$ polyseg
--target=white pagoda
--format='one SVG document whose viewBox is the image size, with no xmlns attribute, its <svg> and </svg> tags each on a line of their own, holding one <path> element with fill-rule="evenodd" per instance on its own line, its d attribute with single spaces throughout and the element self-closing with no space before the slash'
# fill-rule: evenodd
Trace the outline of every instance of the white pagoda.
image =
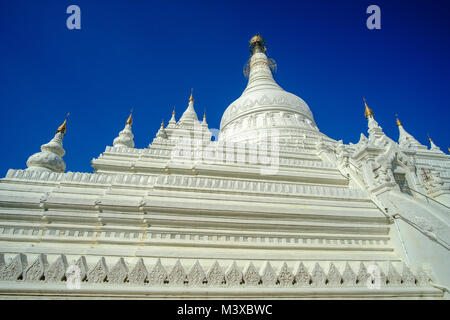
<svg viewBox="0 0 450 320">
<path fill-rule="evenodd" d="M 301 98 L 284 90 L 275 82 L 263 38 L 257 34 L 251 39 L 247 86 L 240 97 L 224 111 L 217 140 L 213 139 L 205 117 L 200 121 L 194 108 L 194 98 L 191 93 L 187 108 L 177 121 L 175 111 L 167 125 L 163 123 L 148 148 L 135 148 L 131 115 L 116 139 L 98 158 L 92 160 L 93 173 L 66 172 L 63 144 L 67 120 L 58 129 L 53 139 L 28 159 L 26 170 L 10 169 L 0 184 L 0 298 L 195 298 L 256 299 L 264 298 L 447 299 L 450 282 L 450 158 L 431 141 L 430 150 L 408 133 L 397 118 L 400 136 L 398 143 L 386 136 L 365 101 L 365 113 L 368 123 L 368 136 L 362 134 L 358 144 L 344 144 L 321 133 L 308 106 Z"/>
</svg>

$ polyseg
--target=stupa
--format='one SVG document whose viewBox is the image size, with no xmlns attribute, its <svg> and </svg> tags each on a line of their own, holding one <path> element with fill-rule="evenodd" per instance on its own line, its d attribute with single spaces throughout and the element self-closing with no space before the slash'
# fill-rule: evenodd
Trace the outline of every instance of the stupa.
<svg viewBox="0 0 450 320">
<path fill-rule="evenodd" d="M 429 150 L 405 130 L 397 118 L 400 137 L 398 143 L 386 136 L 365 100 L 363 106 L 368 124 L 368 135 L 361 134 L 358 144 L 345 144 L 321 133 L 310 109 L 303 99 L 282 89 L 273 79 L 273 61 L 266 56 L 266 43 L 260 35 L 251 38 L 247 88 L 223 113 L 218 139 L 213 139 L 205 115 L 200 122 L 194 107 L 194 96 L 191 92 L 186 110 L 177 121 L 175 109 L 167 125 L 163 123 L 148 147 L 135 148 L 131 114 L 117 139 L 97 158 L 92 160 L 93 173 L 66 171 L 62 144 L 67 124 L 67 119 L 50 142 L 28 160 L 26 170 L 10 169 L 0 183 L 0 297 L 65 298 L 221 298 L 258 299 L 262 298 L 437 299 L 448 298 L 450 252 L 450 158 L 432 142 Z"/>
</svg>

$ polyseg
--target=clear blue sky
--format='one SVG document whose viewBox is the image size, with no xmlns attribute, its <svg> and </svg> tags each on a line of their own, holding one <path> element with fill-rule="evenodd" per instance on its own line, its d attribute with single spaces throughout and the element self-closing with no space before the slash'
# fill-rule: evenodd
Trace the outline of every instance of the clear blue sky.
<svg viewBox="0 0 450 320">
<path fill-rule="evenodd" d="M 135 109 L 133 130 L 137 148 L 145 148 L 153 139 L 162 119 L 168 121 L 175 105 L 178 118 L 187 105 L 190 89 L 194 87 L 195 107 L 200 118 L 205 108 L 210 127 L 218 129 L 222 113 L 230 103 L 240 95 L 247 84 L 241 70 L 249 57 L 248 40 L 258 31 L 267 40 L 268 54 L 278 62 L 277 82 L 285 89 L 303 98 L 310 106 L 320 130 L 332 138 L 356 143 L 361 132 L 368 131 L 361 98 L 365 96 L 379 123 L 390 137 L 397 140 L 398 134 L 394 114 L 398 113 L 406 129 L 424 144 L 428 143 L 427 132 L 444 151 L 449 145 L 450 61 L 449 56 L 450 14 L 449 1 L 359 1 L 355 0 L 325 1 L 165 1 L 119 0 L 98 1 L 86 0 L 0 0 L 0 71 L 1 141 L 0 176 L 4 176 L 8 168 L 26 168 L 26 159 L 52 138 L 67 112 L 71 112 L 64 144 L 67 170 L 91 172 L 90 160 L 100 155 L 123 128 L 131 108 Z M 365 9 L 373 3 L 381 7 L 381 30 L 367 30 Z M 81 30 L 67 30 L 66 25 L 66 9 L 71 3 L 81 7 Z"/>
</svg>

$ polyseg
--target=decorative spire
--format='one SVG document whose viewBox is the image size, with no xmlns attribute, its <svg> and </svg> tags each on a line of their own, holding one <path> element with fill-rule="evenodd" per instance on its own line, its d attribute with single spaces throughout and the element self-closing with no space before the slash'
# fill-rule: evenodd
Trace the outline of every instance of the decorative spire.
<svg viewBox="0 0 450 320">
<path fill-rule="evenodd" d="M 133 121 L 132 117 L 133 109 L 131 109 L 130 114 L 126 122 L 126 124 L 130 125 L 131 126 L 133 122 Z"/>
<path fill-rule="evenodd" d="M 173 107 L 173 110 L 172 115 L 170 121 L 169 119 L 168 127 L 171 127 L 175 125 L 176 124 L 175 113 L 175 107 Z"/>
<path fill-rule="evenodd" d="M 436 145 L 435 144 L 429 135 L 427 134 L 430 144 L 430 150 L 441 151 L 439 147 Z"/>
<path fill-rule="evenodd" d="M 156 135 L 157 138 L 160 138 L 167 139 L 167 134 L 164 128 L 164 122 L 162 119 L 160 129 L 158 131 Z"/>
<path fill-rule="evenodd" d="M 364 104 L 365 108 L 365 112 L 364 113 L 365 117 L 368 121 L 368 128 L 369 138 L 374 137 L 380 137 L 385 135 L 382 130 L 382 129 L 375 120 L 374 117 L 374 113 L 368 106 L 365 98 L 363 97 Z"/>
<path fill-rule="evenodd" d="M 193 124 L 196 120 L 198 123 L 198 117 L 195 111 L 194 106 L 193 90 L 192 88 L 191 93 L 189 100 L 189 103 L 187 108 L 184 112 L 179 121 L 179 123 L 188 123 L 188 122 Z"/>
<path fill-rule="evenodd" d="M 69 112 L 66 116 L 65 120 L 64 120 L 63 124 L 60 125 L 57 130 L 56 133 L 61 132 L 63 136 L 65 135 L 66 131 L 67 120 L 70 114 Z"/>
<path fill-rule="evenodd" d="M 399 129 L 399 138 L 398 143 L 399 141 L 400 146 L 405 147 L 420 148 L 422 149 L 427 147 L 424 146 L 419 142 L 410 134 L 406 131 L 401 123 L 398 127 Z"/>
<path fill-rule="evenodd" d="M 113 144 L 114 147 L 123 147 L 134 148 L 135 144 L 134 143 L 134 136 L 131 129 L 133 120 L 132 121 L 132 117 L 133 109 L 132 109 L 128 118 L 126 122 L 126 124 L 124 128 L 119 134 L 119 136 L 114 139 Z"/>
<path fill-rule="evenodd" d="M 206 117 L 206 111 L 204 111 L 203 118 L 203 120 L 201 124 L 203 125 L 201 126 L 207 126 Z"/>
<path fill-rule="evenodd" d="M 36 153 L 29 157 L 27 161 L 27 171 L 43 171 L 60 172 L 64 172 L 66 168 L 66 164 L 62 158 L 65 154 L 65 150 L 63 148 L 63 138 L 66 132 L 67 121 L 69 114 L 67 114 L 66 118 L 61 126 L 59 126 L 52 140 L 46 144 L 41 146 L 41 152 Z"/>
<path fill-rule="evenodd" d="M 373 118 L 374 114 L 373 112 L 368 106 L 364 97 L 363 99 L 365 106 L 365 115 L 366 119 L 369 119 L 369 117 Z"/>
<path fill-rule="evenodd" d="M 193 95 L 193 88 L 191 88 L 191 94 L 189 100 L 191 102 L 195 101 L 194 100 Z"/>
<path fill-rule="evenodd" d="M 397 113 L 395 116 L 396 116 L 396 122 L 398 127 L 402 126 L 402 124 L 398 117 Z"/>
<path fill-rule="evenodd" d="M 273 77 L 272 70 L 276 70 L 276 64 L 274 60 L 267 57 L 265 53 L 267 49 L 265 41 L 259 34 L 257 34 L 250 39 L 249 45 L 251 56 L 244 69 L 244 73 L 249 80 L 246 88 L 243 93 L 243 95 L 254 91 L 270 89 L 284 91 L 275 81 Z"/>
</svg>

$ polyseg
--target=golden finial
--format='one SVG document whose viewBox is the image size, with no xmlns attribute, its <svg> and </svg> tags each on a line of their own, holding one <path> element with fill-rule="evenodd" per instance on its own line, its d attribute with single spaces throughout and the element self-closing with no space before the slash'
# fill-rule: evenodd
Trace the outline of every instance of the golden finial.
<svg viewBox="0 0 450 320">
<path fill-rule="evenodd" d="M 253 54 L 257 52 L 263 52 L 263 54 L 267 50 L 265 41 L 259 33 L 258 33 L 250 39 L 249 44 L 250 48 L 250 52 Z"/>
<path fill-rule="evenodd" d="M 427 136 L 430 143 L 434 143 L 432 139 L 431 138 L 427 132 Z"/>
<path fill-rule="evenodd" d="M 56 133 L 61 132 L 63 135 L 64 136 L 66 132 L 66 130 L 67 120 L 70 114 L 71 113 L 68 113 L 62 125 L 59 126 L 56 132 Z"/>
<path fill-rule="evenodd" d="M 190 103 L 192 101 L 193 102 L 194 101 L 193 94 L 193 88 L 191 88 L 191 94 L 189 99 Z"/>
<path fill-rule="evenodd" d="M 162 119 L 161 123 L 161 127 L 164 127 L 164 121 Z"/>
<path fill-rule="evenodd" d="M 250 44 L 258 42 L 264 41 L 264 40 L 260 34 L 258 33 L 254 35 L 250 40 Z"/>
<path fill-rule="evenodd" d="M 363 99 L 365 106 L 365 116 L 367 120 L 369 117 L 369 116 L 373 117 L 374 115 L 373 111 L 369 108 L 366 102 L 365 98 L 363 98 Z"/>
<path fill-rule="evenodd" d="M 396 122 L 398 127 L 402 126 L 402 124 L 400 120 L 399 119 L 397 114 L 395 114 L 396 118 Z"/>
<path fill-rule="evenodd" d="M 173 110 L 172 115 L 176 116 L 175 115 L 175 107 L 173 107 Z"/>
<path fill-rule="evenodd" d="M 131 109 L 130 114 L 126 122 L 126 124 L 131 125 L 132 125 L 133 120 L 132 117 L 133 109 Z"/>
</svg>

